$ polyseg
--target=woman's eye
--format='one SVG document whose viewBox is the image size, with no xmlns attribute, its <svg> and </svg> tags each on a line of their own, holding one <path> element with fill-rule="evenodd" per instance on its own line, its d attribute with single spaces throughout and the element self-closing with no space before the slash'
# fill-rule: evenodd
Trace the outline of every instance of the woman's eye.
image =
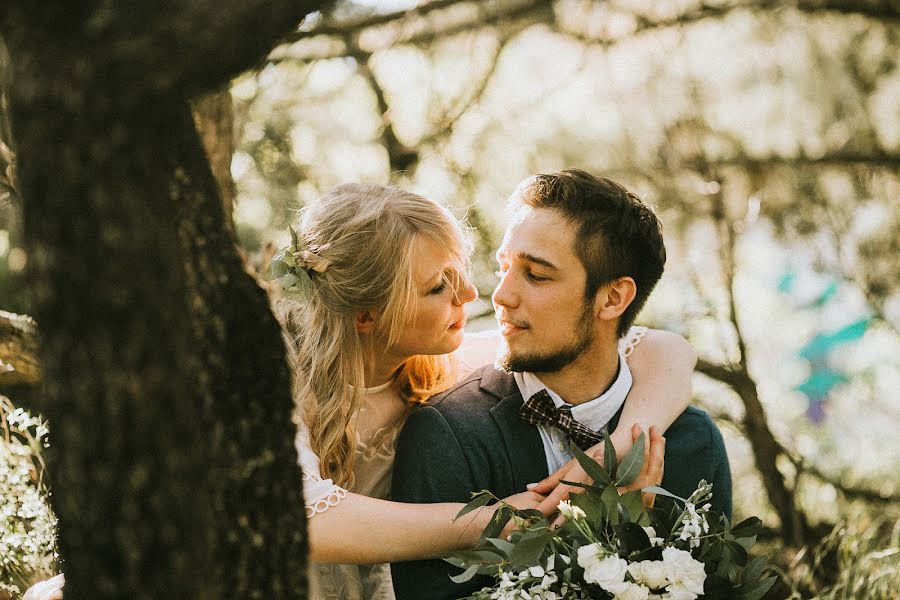
<svg viewBox="0 0 900 600">
<path fill-rule="evenodd" d="M 440 284 L 431 290 L 430 289 L 430 294 L 436 295 L 442 293 L 447 287 L 447 283 L 446 279 L 442 279 Z"/>
</svg>

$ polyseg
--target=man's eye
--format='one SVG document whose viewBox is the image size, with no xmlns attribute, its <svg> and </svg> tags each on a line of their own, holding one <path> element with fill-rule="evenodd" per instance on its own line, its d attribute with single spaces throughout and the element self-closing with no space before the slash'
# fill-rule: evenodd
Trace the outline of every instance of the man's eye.
<svg viewBox="0 0 900 600">
<path fill-rule="evenodd" d="M 536 274 L 530 271 L 526 272 L 526 276 L 529 280 L 537 282 L 544 281 L 548 280 L 549 278 L 539 275 Z"/>
</svg>

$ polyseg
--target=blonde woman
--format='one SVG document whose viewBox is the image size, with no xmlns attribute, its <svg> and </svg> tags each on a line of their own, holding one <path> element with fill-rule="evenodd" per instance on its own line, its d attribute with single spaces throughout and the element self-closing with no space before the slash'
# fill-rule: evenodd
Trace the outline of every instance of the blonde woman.
<svg viewBox="0 0 900 600">
<path fill-rule="evenodd" d="M 280 256 L 292 264 L 286 281 L 302 300 L 283 299 L 277 303 L 295 372 L 298 429 L 297 448 L 303 474 L 311 557 L 311 598 L 394 598 L 386 562 L 430 557 L 474 545 L 490 511 L 477 516 L 474 523 L 451 520 L 462 504 L 401 504 L 388 501 L 396 438 L 409 412 L 435 394 L 447 389 L 476 367 L 491 363 L 498 336 L 490 333 L 464 338 L 465 305 L 478 296 L 465 274 L 472 243 L 458 221 L 443 207 L 418 195 L 391 187 L 351 185 L 337 187 L 301 212 L 294 244 Z M 628 425 L 612 434 L 620 451 L 631 444 L 633 423 L 665 429 L 688 404 L 695 355 L 684 340 L 672 334 L 633 327 L 620 345 L 635 379 L 620 421 Z M 520 507 L 536 507 L 543 497 L 525 491 L 507 500 Z M 654 456 L 656 472 L 646 473 L 645 483 L 659 481 L 662 453 Z M 542 491 L 553 487 L 545 481 Z"/>
</svg>

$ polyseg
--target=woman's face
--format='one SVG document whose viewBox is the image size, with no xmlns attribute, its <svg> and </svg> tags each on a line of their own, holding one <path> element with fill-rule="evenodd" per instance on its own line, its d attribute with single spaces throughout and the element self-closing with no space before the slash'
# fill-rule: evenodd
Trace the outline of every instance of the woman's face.
<svg viewBox="0 0 900 600">
<path fill-rule="evenodd" d="M 457 349 L 462 342 L 466 319 L 464 306 L 477 298 L 477 291 L 465 276 L 463 266 L 458 258 L 433 241 L 421 236 L 413 242 L 412 274 L 417 301 L 416 312 L 403 329 L 399 339 L 389 350 L 394 355 L 405 357 L 417 355 L 436 355 L 449 353 Z"/>
</svg>

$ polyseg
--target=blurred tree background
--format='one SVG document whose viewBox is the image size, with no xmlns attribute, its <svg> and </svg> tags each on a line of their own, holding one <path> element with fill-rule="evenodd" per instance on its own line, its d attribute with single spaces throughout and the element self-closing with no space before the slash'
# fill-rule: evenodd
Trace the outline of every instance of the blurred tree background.
<svg viewBox="0 0 900 600">
<path fill-rule="evenodd" d="M 621 181 L 657 207 L 666 229 L 668 270 L 639 321 L 684 334 L 700 353 L 695 401 L 715 415 L 727 438 L 735 481 L 736 517 L 761 514 L 785 577 L 779 595 L 886 597 L 900 585 L 900 393 L 900 26 L 900 6 L 890 0 L 765 0 L 648 2 L 545 0 L 337 2 L 329 11 L 310 15 L 289 41 L 272 52 L 264 66 L 232 82 L 232 112 L 207 108 L 213 124 L 233 132 L 233 224 L 250 263 L 260 266 L 288 238 L 287 227 L 297 209 L 337 183 L 353 181 L 391 182 L 453 205 L 476 229 L 475 278 L 483 298 L 472 314 L 489 314 L 494 252 L 504 227 L 504 201 L 521 179 L 535 173 L 576 166 Z M 7 120 L 0 120 L 0 310 L 29 313 L 21 275 L 26 263 Z"/>
</svg>

